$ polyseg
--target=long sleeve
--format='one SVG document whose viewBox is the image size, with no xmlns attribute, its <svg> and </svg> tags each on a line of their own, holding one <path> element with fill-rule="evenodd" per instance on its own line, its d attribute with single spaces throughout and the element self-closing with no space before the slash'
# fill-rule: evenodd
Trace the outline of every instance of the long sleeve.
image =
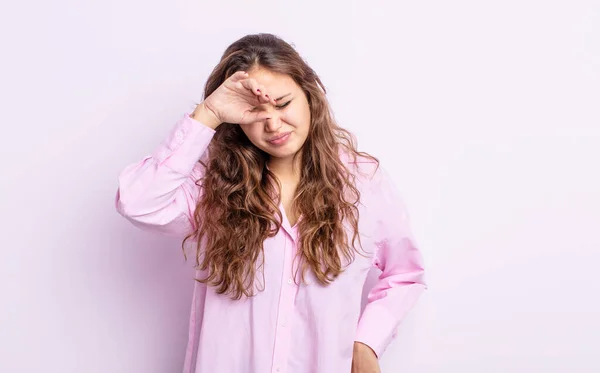
<svg viewBox="0 0 600 373">
<path fill-rule="evenodd" d="M 135 225 L 143 229 L 180 237 L 192 233 L 194 226 L 193 214 L 199 197 L 199 188 L 195 183 L 203 174 L 202 166 L 198 162 L 206 150 L 215 133 L 213 129 L 193 119 L 186 113 L 174 126 L 166 138 L 152 153 L 136 163 L 127 166 L 119 175 L 115 203 L 117 211 Z"/>
<path fill-rule="evenodd" d="M 415 244 L 409 225 L 409 219 L 407 211 L 399 193 L 393 182 L 381 165 L 372 179 L 373 185 L 372 193 L 376 193 L 377 203 L 373 206 L 374 218 L 377 222 L 375 236 L 377 249 L 372 263 L 382 271 L 376 283 L 369 293 L 367 303 L 358 323 L 356 341 L 366 344 L 380 357 L 394 337 L 397 329 L 401 321 L 414 305 L 426 287 L 424 276 L 423 262 L 421 254 Z"/>
</svg>

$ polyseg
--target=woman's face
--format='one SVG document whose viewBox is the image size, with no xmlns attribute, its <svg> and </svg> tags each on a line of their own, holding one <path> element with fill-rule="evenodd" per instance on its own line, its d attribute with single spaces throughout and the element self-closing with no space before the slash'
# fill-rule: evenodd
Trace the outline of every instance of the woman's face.
<svg viewBox="0 0 600 373">
<path fill-rule="evenodd" d="M 258 67 L 248 71 L 249 76 L 265 87 L 266 93 L 271 97 L 277 99 L 277 105 L 263 104 L 257 106 L 256 110 L 266 110 L 270 115 L 267 119 L 249 124 L 240 125 L 245 134 L 254 145 L 267 153 L 272 157 L 280 160 L 291 159 L 302 147 L 308 135 L 311 119 L 310 111 L 306 95 L 290 76 L 274 72 Z"/>
</svg>

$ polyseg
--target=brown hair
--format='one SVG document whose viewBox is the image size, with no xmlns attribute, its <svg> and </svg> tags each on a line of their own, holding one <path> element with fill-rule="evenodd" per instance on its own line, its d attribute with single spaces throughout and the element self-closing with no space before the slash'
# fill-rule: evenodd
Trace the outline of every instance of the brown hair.
<svg viewBox="0 0 600 373">
<path fill-rule="evenodd" d="M 326 91 L 320 79 L 292 46 L 280 38 L 271 34 L 257 34 L 244 36 L 229 46 L 206 82 L 204 93 L 205 99 L 236 71 L 248 71 L 254 67 L 261 67 L 274 72 L 287 74 L 301 87 L 307 98 L 311 115 L 309 134 L 302 148 L 301 176 L 293 201 L 293 209 L 303 216 L 298 223 L 299 243 L 296 271 L 301 270 L 302 282 L 307 270 L 312 270 L 318 282 L 325 285 L 334 280 L 344 269 L 344 262 L 349 263 L 354 260 L 356 238 L 360 242 L 358 227 L 360 192 L 355 186 L 355 177 L 340 157 L 340 150 L 345 150 L 355 161 L 358 154 L 379 164 L 376 158 L 356 150 L 355 138 L 351 133 L 336 124 L 325 95 Z M 195 215 L 195 231 L 184 239 L 183 244 L 193 236 L 196 240 L 196 266 L 207 272 L 207 276 L 199 281 L 216 287 L 217 293 L 230 295 L 234 299 L 254 295 L 256 273 L 263 265 L 263 243 L 266 238 L 275 236 L 281 227 L 282 215 L 278 208 L 280 185 L 276 177 L 266 166 L 269 155 L 252 144 L 237 124 L 222 123 L 217 129 L 208 149 L 207 162 L 199 161 L 205 168 L 204 177 L 196 183 L 201 191 Z M 344 225 L 345 220 L 353 230 L 352 245 L 349 241 Z"/>
</svg>

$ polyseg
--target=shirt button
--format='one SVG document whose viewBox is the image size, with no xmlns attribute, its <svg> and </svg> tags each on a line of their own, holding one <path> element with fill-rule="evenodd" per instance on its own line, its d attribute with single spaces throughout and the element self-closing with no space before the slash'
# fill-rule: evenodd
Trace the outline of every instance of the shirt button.
<svg viewBox="0 0 600 373">
<path fill-rule="evenodd" d="M 289 278 L 287 282 L 289 283 L 287 284 L 292 284 L 293 282 L 294 281 L 290 278 L 290 280 Z"/>
<path fill-rule="evenodd" d="M 275 369 L 276 371 L 280 371 L 280 367 L 278 365 Z"/>
</svg>

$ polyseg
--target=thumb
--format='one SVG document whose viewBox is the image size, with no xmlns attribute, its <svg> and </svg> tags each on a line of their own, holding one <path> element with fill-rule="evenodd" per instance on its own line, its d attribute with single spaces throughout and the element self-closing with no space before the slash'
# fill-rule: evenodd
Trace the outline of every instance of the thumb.
<svg viewBox="0 0 600 373">
<path fill-rule="evenodd" d="M 258 111 L 254 112 L 252 111 L 249 111 L 245 112 L 240 123 L 241 124 L 248 124 L 260 121 L 262 121 L 269 118 L 270 116 L 268 112 L 264 111 Z"/>
</svg>

